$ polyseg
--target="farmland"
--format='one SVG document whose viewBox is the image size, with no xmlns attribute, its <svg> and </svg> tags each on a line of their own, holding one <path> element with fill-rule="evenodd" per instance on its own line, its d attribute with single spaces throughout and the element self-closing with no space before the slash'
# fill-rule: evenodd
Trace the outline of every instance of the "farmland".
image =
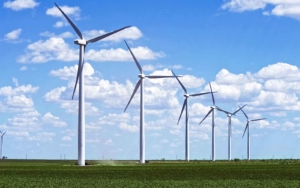
<svg viewBox="0 0 300 188">
<path fill-rule="evenodd" d="M 0 183 L 1 187 L 184 187 L 218 187 L 222 186 L 233 187 L 300 187 L 300 161 L 296 160 L 272 160 L 262 161 L 260 160 L 248 162 L 244 161 L 234 162 L 219 161 L 215 162 L 201 161 L 194 161 L 187 163 L 179 161 L 150 161 L 150 163 L 141 165 L 133 161 L 89 161 L 93 165 L 82 167 L 75 166 L 75 161 L 32 160 L 2 160 L 0 163 Z"/>
</svg>

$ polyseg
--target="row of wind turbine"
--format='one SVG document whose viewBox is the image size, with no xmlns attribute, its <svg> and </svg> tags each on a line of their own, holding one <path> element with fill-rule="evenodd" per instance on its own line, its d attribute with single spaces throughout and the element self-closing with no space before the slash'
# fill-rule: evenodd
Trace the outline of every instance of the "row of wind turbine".
<svg viewBox="0 0 300 188">
<path fill-rule="evenodd" d="M 212 112 L 212 160 L 215 161 L 215 127 L 214 116 L 215 110 L 221 111 L 227 114 L 228 118 L 228 157 L 231 161 L 231 116 L 236 114 L 240 110 L 242 110 L 247 119 L 246 127 L 244 133 L 248 127 L 248 161 L 250 158 L 250 152 L 249 123 L 253 121 L 263 120 L 261 119 L 248 120 L 248 118 L 242 109 L 245 105 L 232 113 L 224 110 L 215 105 L 215 101 L 213 93 L 212 88 L 210 82 L 210 92 L 192 94 L 188 94 L 186 89 L 183 85 L 178 78 L 182 76 L 176 76 L 173 71 L 173 76 L 159 75 L 144 75 L 142 68 L 131 50 L 126 41 L 124 41 L 129 51 L 139 70 L 138 78 L 140 78 L 135 87 L 128 103 L 124 111 L 125 112 L 128 107 L 138 88 L 140 88 L 140 163 L 145 163 L 145 148 L 144 115 L 144 79 L 147 78 L 151 79 L 164 78 L 176 78 L 179 83 L 184 91 L 185 92 L 184 96 L 185 98 L 180 115 L 178 121 L 177 125 L 181 118 L 182 114 L 184 110 L 186 111 L 185 132 L 185 157 L 188 162 L 189 160 L 189 128 L 188 105 L 188 98 L 207 94 L 211 94 L 213 103 L 210 110 L 207 114 L 199 124 L 201 124 Z M 130 27 L 131 26 L 127 26 L 111 32 L 96 37 L 88 40 L 84 38 L 81 32 L 77 27 L 71 20 L 55 2 L 55 5 L 67 20 L 79 37 L 80 39 L 73 40 L 75 44 L 79 45 L 79 58 L 77 74 L 74 88 L 72 98 L 73 100 L 76 89 L 78 83 L 79 87 L 78 116 L 78 165 L 83 166 L 85 165 L 85 109 L 84 86 L 84 75 L 83 71 L 84 65 L 84 58 L 86 47 L 89 43 L 93 43 L 99 41 L 116 33 Z M 2 143 L 4 132 L 1 136 L 1 158 L 2 156 Z"/>
</svg>

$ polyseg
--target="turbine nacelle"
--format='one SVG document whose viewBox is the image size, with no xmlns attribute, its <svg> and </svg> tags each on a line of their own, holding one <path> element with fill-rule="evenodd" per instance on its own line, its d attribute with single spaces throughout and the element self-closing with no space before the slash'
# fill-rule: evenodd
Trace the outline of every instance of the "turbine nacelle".
<svg viewBox="0 0 300 188">
<path fill-rule="evenodd" d="M 233 117 L 231 116 L 233 115 L 228 113 L 227 116 L 229 117 Z"/>
<path fill-rule="evenodd" d="M 217 106 L 211 106 L 212 109 L 217 109 Z"/>
<path fill-rule="evenodd" d="M 74 44 L 81 45 L 87 45 L 87 41 L 84 39 L 76 39 L 75 41 L 74 39 Z"/>
<path fill-rule="evenodd" d="M 188 94 L 184 94 L 184 95 L 187 99 L 190 95 Z"/>
<path fill-rule="evenodd" d="M 147 77 L 143 74 L 138 74 L 138 77 L 140 78 L 144 78 Z"/>
</svg>

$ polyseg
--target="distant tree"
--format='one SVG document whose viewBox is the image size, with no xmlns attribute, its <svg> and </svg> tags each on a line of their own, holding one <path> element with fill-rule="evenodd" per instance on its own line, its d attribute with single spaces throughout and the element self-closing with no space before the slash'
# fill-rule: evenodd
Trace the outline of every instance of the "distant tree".
<svg viewBox="0 0 300 188">
<path fill-rule="evenodd" d="M 237 164 L 240 160 L 239 158 L 234 158 L 234 160 Z"/>
</svg>

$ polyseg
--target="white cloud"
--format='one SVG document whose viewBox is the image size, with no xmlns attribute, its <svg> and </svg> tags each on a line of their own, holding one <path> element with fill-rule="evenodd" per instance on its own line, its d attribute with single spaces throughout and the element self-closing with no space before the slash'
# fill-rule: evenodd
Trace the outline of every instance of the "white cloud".
<svg viewBox="0 0 300 188">
<path fill-rule="evenodd" d="M 22 66 L 21 68 L 20 66 L 20 71 L 24 71 L 28 69 L 28 67 L 26 66 Z"/>
<path fill-rule="evenodd" d="M 72 138 L 69 136 L 64 136 L 60 139 L 63 141 L 72 141 Z"/>
<path fill-rule="evenodd" d="M 131 132 L 138 132 L 139 131 L 139 127 L 135 125 L 128 125 L 127 123 L 121 122 L 118 127 L 122 130 L 123 130 Z"/>
<path fill-rule="evenodd" d="M 62 10 L 68 17 L 73 16 L 77 19 L 80 17 L 80 11 L 81 11 L 79 7 L 75 6 L 74 7 L 70 7 L 65 5 L 61 6 L 59 4 L 59 6 Z M 54 17 L 60 17 L 65 19 L 63 15 L 60 11 L 56 6 L 53 7 L 46 10 L 46 14 Z"/>
<path fill-rule="evenodd" d="M 59 117 L 54 116 L 49 112 L 45 114 L 42 119 L 44 124 L 47 125 L 58 127 L 63 127 L 67 126 L 67 123 L 62 121 Z"/>
<path fill-rule="evenodd" d="M 65 80 L 75 79 L 77 74 L 78 69 L 78 65 L 76 65 L 69 67 L 65 66 L 61 69 L 55 70 L 50 71 L 50 75 L 59 77 L 60 79 Z M 94 73 L 95 72 L 93 68 L 90 64 L 86 62 L 84 65 L 84 69 L 83 74 L 87 76 L 92 76 Z"/>
<path fill-rule="evenodd" d="M 50 132 L 39 132 L 41 133 L 36 133 L 35 136 L 29 137 L 29 140 L 34 141 L 52 141 L 54 136 L 57 134 Z"/>
<path fill-rule="evenodd" d="M 252 11 L 260 9 L 264 10 L 261 14 L 268 16 L 272 15 L 277 16 L 284 16 L 293 18 L 298 19 L 300 19 L 300 1 L 298 0 L 228 0 L 221 6 L 223 10 L 224 9 L 229 9 L 230 11 L 237 12 Z M 271 7 L 271 10 L 265 10 L 267 8 L 265 7 Z"/>
<path fill-rule="evenodd" d="M 18 87 L 19 87 L 18 79 L 17 79 L 13 77 L 12 80 L 13 78 L 13 82 L 17 88 Z"/>
<path fill-rule="evenodd" d="M 231 11 L 235 11 L 240 12 L 254 10 L 260 9 L 264 9 L 266 5 L 267 4 L 263 1 L 265 0 L 228 0 L 227 2 L 222 5 L 222 9 L 229 9 Z"/>
<path fill-rule="evenodd" d="M 106 41 L 119 42 L 125 39 L 134 40 L 136 40 L 142 37 L 143 36 L 142 32 L 136 27 L 134 26 L 125 29 L 115 34 L 103 39 L 102 41 Z M 92 30 L 88 31 L 84 31 L 83 34 L 87 39 L 91 39 L 104 34 L 109 33 L 102 30 Z"/>
<path fill-rule="evenodd" d="M 3 40 L 10 41 L 14 41 L 18 39 L 22 31 L 23 30 L 19 28 L 19 29 L 14 30 L 10 32 L 5 35 L 5 39 Z"/>
<path fill-rule="evenodd" d="M 288 64 L 287 63 L 279 62 L 280 63 L 273 64 L 266 67 L 264 67 L 255 74 L 255 77 L 265 79 L 283 79 L 291 81 L 294 80 L 299 80 L 300 78 L 300 72 L 297 66 Z"/>
<path fill-rule="evenodd" d="M 12 86 L 5 86 L 1 88 L 0 89 L 0 95 L 5 96 L 10 96 L 23 94 L 36 93 L 36 92 L 38 89 L 38 87 L 34 87 L 31 85 L 24 85 L 14 88 L 10 87 Z"/>
<path fill-rule="evenodd" d="M 177 64 L 179 65 L 175 65 L 169 67 L 172 69 L 182 69 L 183 67 L 184 66 Z"/>
<path fill-rule="evenodd" d="M 109 145 L 110 146 L 115 144 L 113 143 L 112 139 L 109 139 L 105 141 L 104 144 L 105 145 Z"/>
<path fill-rule="evenodd" d="M 56 88 L 45 94 L 44 99 L 49 102 L 52 101 L 59 101 L 60 99 L 60 95 L 61 97 L 62 92 L 66 91 L 67 88 L 65 87 L 58 87 L 60 88 Z"/>
<path fill-rule="evenodd" d="M 5 8 L 9 8 L 13 10 L 17 11 L 30 8 L 33 8 L 39 5 L 39 3 L 34 0 L 12 0 L 14 1 L 10 1 L 4 2 L 4 6 Z"/>
<path fill-rule="evenodd" d="M 34 106 L 34 104 L 31 98 L 27 98 L 25 95 L 20 95 L 16 96 L 11 96 L 13 97 L 8 96 L 6 99 L 6 104 L 13 107 L 22 107 L 29 108 Z"/>
<path fill-rule="evenodd" d="M 59 28 L 67 25 L 65 22 L 61 21 L 57 21 L 53 26 L 57 28 Z"/>
<path fill-rule="evenodd" d="M 60 101 L 62 102 L 60 106 L 61 108 L 65 109 L 67 113 L 78 114 L 78 101 Z M 94 104 L 87 102 L 85 104 L 85 114 L 91 116 L 96 116 L 101 114 L 101 111 L 96 107 L 92 105 Z"/>
<path fill-rule="evenodd" d="M 152 65 L 145 65 L 142 67 L 143 71 L 154 71 L 155 69 L 156 68 Z"/>
<path fill-rule="evenodd" d="M 60 34 L 56 35 L 55 33 L 46 31 L 47 32 L 40 33 L 41 36 L 47 37 L 52 38 L 50 37 L 63 38 L 73 38 L 74 36 L 72 33 L 67 31 L 68 32 L 64 32 Z"/>
<path fill-rule="evenodd" d="M 44 63 L 50 61 L 56 60 L 63 61 L 78 61 L 78 49 L 73 49 L 65 42 L 63 38 L 56 37 L 52 37 L 44 41 L 40 40 L 28 45 L 27 48 L 27 52 L 19 57 L 16 61 L 23 63 Z M 87 51 L 86 50 L 85 59 L 87 61 L 89 60 L 98 62 L 109 61 L 133 61 L 130 53 L 126 50 L 119 48 L 115 49 L 111 48 L 112 49 L 105 49 L 97 50 L 91 49 Z M 138 46 L 140 47 L 131 48 L 136 57 L 140 60 L 150 60 L 164 57 L 166 55 L 162 52 L 155 52 L 147 47 Z"/>
</svg>

